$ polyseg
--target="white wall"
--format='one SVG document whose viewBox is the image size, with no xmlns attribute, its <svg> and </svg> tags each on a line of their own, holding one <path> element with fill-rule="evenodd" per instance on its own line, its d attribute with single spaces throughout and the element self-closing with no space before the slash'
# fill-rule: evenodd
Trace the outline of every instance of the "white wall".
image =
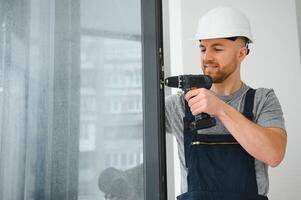
<svg viewBox="0 0 301 200">
<path fill-rule="evenodd" d="M 183 66 L 182 53 L 182 43 L 174 41 L 182 41 L 181 28 L 181 23 L 179 23 L 181 20 L 181 0 L 163 0 L 163 20 L 164 56 L 165 76 L 181 74 L 183 74 L 183 68 L 180 66 Z M 178 152 L 177 144 L 175 138 L 170 135 L 166 135 L 167 165 L 167 171 L 168 193 L 168 200 L 174 200 L 176 196 L 180 195 L 180 165 L 177 152 Z M 176 89 L 170 90 L 170 88 L 165 88 L 165 94 L 168 95 L 177 91 Z M 176 32 L 178 34 L 172 34 Z"/>
<path fill-rule="evenodd" d="M 296 200 L 301 198 L 301 190 L 299 189 L 301 184 L 301 156 L 298 155 L 301 149 L 300 145 L 301 137 L 298 130 L 298 123 L 300 123 L 301 106 L 300 102 L 301 96 L 300 90 L 301 80 L 300 52 L 297 25 L 295 0 L 281 0 L 275 1 L 271 0 L 259 1 L 261 0 L 245 1 L 233 0 L 223 1 L 213 0 L 209 1 L 193 0 L 170 0 L 170 4 L 176 7 L 180 6 L 181 10 L 174 10 L 174 17 L 170 17 L 169 21 L 170 33 L 170 46 L 165 48 L 165 50 L 173 46 L 170 50 L 177 53 L 170 54 L 171 61 L 170 66 L 165 67 L 171 67 L 170 74 L 177 74 L 178 72 L 189 73 L 200 73 L 199 62 L 199 54 L 198 43 L 190 40 L 194 35 L 199 17 L 210 9 L 220 5 L 228 5 L 240 9 L 249 17 L 255 40 L 255 43 L 250 45 L 251 52 L 242 65 L 242 79 L 249 85 L 255 88 L 260 87 L 274 88 L 276 94 L 281 102 L 284 113 L 288 135 L 288 143 L 286 156 L 284 161 L 276 168 L 270 168 L 270 191 L 269 195 L 270 199 L 277 200 L 289 199 Z"/>
</svg>

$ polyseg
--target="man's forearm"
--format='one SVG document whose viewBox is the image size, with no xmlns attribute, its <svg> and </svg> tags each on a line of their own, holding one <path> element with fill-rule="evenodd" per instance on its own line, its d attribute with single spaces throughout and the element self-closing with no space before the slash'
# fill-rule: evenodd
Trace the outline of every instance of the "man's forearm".
<svg viewBox="0 0 301 200">
<path fill-rule="evenodd" d="M 225 103 L 219 111 L 217 116 L 228 130 L 233 136 L 247 152 L 257 159 L 262 161 L 267 164 L 273 167 L 277 166 L 281 162 L 283 158 L 285 153 L 286 141 L 286 134 L 284 130 L 280 128 L 266 128 L 261 126 L 254 123 L 249 120 L 236 110 L 232 107 Z"/>
</svg>

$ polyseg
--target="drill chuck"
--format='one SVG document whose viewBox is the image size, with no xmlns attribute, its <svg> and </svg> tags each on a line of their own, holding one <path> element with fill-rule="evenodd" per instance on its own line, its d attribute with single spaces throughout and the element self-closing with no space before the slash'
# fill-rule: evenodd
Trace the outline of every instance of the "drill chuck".
<svg viewBox="0 0 301 200">
<path fill-rule="evenodd" d="M 180 77 L 182 76 L 171 76 L 173 77 L 169 77 L 165 79 L 165 85 L 168 87 L 181 88 L 180 85 L 181 82 Z"/>
</svg>

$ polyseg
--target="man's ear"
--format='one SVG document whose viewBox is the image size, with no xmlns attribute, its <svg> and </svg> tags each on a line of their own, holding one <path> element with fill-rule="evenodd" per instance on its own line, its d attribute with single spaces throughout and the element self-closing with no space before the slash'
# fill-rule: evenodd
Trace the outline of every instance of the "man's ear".
<svg viewBox="0 0 301 200">
<path fill-rule="evenodd" d="M 246 46 L 245 46 L 243 47 L 241 47 L 238 53 L 238 58 L 241 62 L 245 57 L 247 54 L 248 56 L 249 50 Z"/>
</svg>

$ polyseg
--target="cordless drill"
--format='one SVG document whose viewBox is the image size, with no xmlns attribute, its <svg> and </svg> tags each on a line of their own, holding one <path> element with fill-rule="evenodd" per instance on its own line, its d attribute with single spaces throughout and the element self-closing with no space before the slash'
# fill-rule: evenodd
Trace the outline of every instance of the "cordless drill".
<svg viewBox="0 0 301 200">
<path fill-rule="evenodd" d="M 183 90 L 185 94 L 189 91 L 195 89 L 199 88 L 203 88 L 210 89 L 212 85 L 212 80 L 210 76 L 204 75 L 178 75 L 180 76 L 175 76 L 169 77 L 165 79 L 165 85 L 169 87 L 174 87 L 179 88 Z M 190 128 L 191 130 L 195 130 L 204 129 L 212 127 L 216 125 L 216 119 L 210 116 L 210 115 L 206 113 L 202 113 L 196 116 L 195 117 L 195 121 L 190 124 Z"/>
</svg>

